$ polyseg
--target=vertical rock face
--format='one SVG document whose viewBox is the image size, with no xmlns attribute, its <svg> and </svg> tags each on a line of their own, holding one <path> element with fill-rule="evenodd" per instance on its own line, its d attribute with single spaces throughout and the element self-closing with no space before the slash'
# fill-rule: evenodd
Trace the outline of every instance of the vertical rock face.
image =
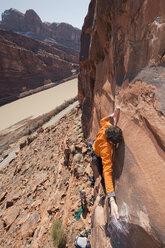
<svg viewBox="0 0 165 248">
<path fill-rule="evenodd" d="M 30 9 L 31 10 L 27 10 L 24 16 L 24 29 L 26 32 L 30 31 L 38 35 L 46 36 L 47 35 L 51 35 L 51 32 L 48 32 L 48 31 L 45 25 L 44 26 L 40 18 L 35 12 L 34 10 Z"/>
<path fill-rule="evenodd" d="M 23 31 L 23 24 L 24 14 L 19 11 L 18 11 L 14 9 L 8 9 L 10 10 L 6 10 L 2 15 L 2 24 L 1 22 L 2 27 L 5 27 L 12 30 L 15 29 L 15 31 Z"/>
<path fill-rule="evenodd" d="M 103 98 L 102 90 L 103 86 L 108 85 L 109 94 L 111 98 L 111 106 L 113 106 L 115 89 L 116 85 L 121 86 L 126 79 L 129 82 L 134 79 L 138 72 L 145 67 L 157 66 L 160 65 L 164 66 L 164 22 L 165 17 L 163 11 L 165 2 L 160 0 L 157 4 L 155 1 L 113 1 L 99 1 L 92 0 L 89 7 L 89 11 L 82 30 L 81 43 L 80 60 L 81 70 L 79 84 L 79 93 L 81 104 L 82 102 L 84 107 L 87 101 L 91 104 L 100 99 L 99 95 Z M 104 107 L 105 111 L 102 111 L 97 108 L 95 115 L 97 114 L 98 118 L 106 112 L 108 108 Z M 84 127 L 88 130 L 87 134 L 89 134 L 91 125 Z M 97 99 L 93 97 L 97 91 Z M 84 121 L 86 117 L 84 113 Z M 111 112 L 112 108 L 108 110 Z M 93 119 L 89 117 L 90 121 Z M 107 98 L 104 93 L 105 99 Z"/>
<path fill-rule="evenodd" d="M 111 113 L 116 105 L 121 106 L 121 114 L 119 124 L 123 131 L 124 141 L 116 152 L 116 158 L 114 164 L 115 187 L 120 215 L 124 222 L 123 226 L 129 229 L 128 241 L 121 233 L 120 237 L 115 235 L 114 229 L 110 232 L 117 240 L 111 238 L 111 243 L 112 247 L 160 247 L 165 244 L 165 225 L 162 217 L 165 213 L 164 209 L 165 201 L 164 193 L 165 191 L 164 181 L 165 173 L 164 169 L 165 159 L 165 133 L 164 129 L 165 123 L 165 106 L 164 102 L 165 84 L 165 74 L 164 61 L 165 47 L 164 43 L 165 37 L 165 16 L 164 12 L 165 6 L 165 2 L 161 0 L 157 2 L 152 0 L 138 1 L 129 0 L 125 1 L 119 0 L 115 1 L 111 0 L 91 0 L 88 13 L 83 26 L 81 38 L 80 61 L 79 88 L 79 100 L 83 109 L 82 120 L 83 128 L 85 137 L 89 137 L 94 138 L 99 128 L 99 121 L 102 117 Z M 136 233 L 136 229 L 141 234 L 140 237 L 129 233 Z M 138 239 L 144 237 L 143 246 Z M 154 236 L 155 241 L 151 242 Z M 98 245 L 93 244 L 95 248 Z"/>
<path fill-rule="evenodd" d="M 55 36 L 54 36 L 57 41 L 58 42 L 63 45 L 69 47 L 73 47 L 77 50 L 79 50 L 80 44 L 80 36 L 81 32 L 78 28 L 74 28 L 72 25 L 65 23 L 53 23 L 49 25 L 49 27 L 55 34 Z"/>
<path fill-rule="evenodd" d="M 53 38 L 53 33 L 48 28 L 46 24 L 42 23 L 41 19 L 40 18 L 36 13 L 35 11 L 31 9 L 26 11 L 26 13 L 24 14 L 19 11 L 15 9 L 8 9 L 10 10 L 6 10 L 2 15 L 2 17 L 1 28 L 9 30 L 12 30 L 17 32 L 28 33 L 28 35 L 32 35 L 32 34 L 41 39 L 45 38 L 46 36 L 52 38 Z"/>
</svg>

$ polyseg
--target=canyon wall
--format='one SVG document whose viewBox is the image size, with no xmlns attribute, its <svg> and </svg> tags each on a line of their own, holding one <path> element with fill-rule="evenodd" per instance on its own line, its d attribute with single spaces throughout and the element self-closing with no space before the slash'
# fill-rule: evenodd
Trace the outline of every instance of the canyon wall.
<svg viewBox="0 0 165 248">
<path fill-rule="evenodd" d="M 78 70 L 78 62 L 81 30 L 65 23 L 43 23 L 34 10 L 30 9 L 24 14 L 15 9 L 12 8 L 5 11 L 2 15 L 2 20 L 0 23 L 0 99 L 1 97 L 0 105 L 13 100 L 22 92 L 39 87 L 52 82 L 58 81 L 71 76 Z"/>
<path fill-rule="evenodd" d="M 55 33 L 55 35 L 54 37 L 57 42 L 63 45 L 74 49 L 79 51 L 80 47 L 80 39 L 81 31 L 77 28 L 76 28 L 69 24 L 65 23 L 50 23 L 52 24 L 47 24 L 51 30 Z"/>
<path fill-rule="evenodd" d="M 31 9 L 27 10 L 25 14 L 15 9 L 11 8 L 11 9 L 5 11 L 2 15 L 2 20 L 0 24 L 0 29 L 11 30 L 26 35 L 26 36 L 41 40 L 45 40 L 50 39 L 55 41 L 65 46 L 72 48 L 76 50 L 79 50 L 80 46 L 80 38 L 81 30 L 72 26 L 72 25 L 65 23 L 46 23 L 42 22 L 42 21 L 35 11 Z"/>
<path fill-rule="evenodd" d="M 63 45 L 50 44 L 38 41 L 15 33 L 11 31 L 6 31 L 0 30 L 0 98 L 9 97 L 19 93 L 33 89 L 37 87 L 42 86 L 51 82 L 58 81 L 68 77 L 72 75 L 72 63 L 74 63 L 76 68 L 78 68 L 78 52 L 72 49 L 61 46 Z"/>
<path fill-rule="evenodd" d="M 95 138 L 99 127 L 99 120 L 103 117 L 113 112 L 115 106 L 119 105 L 121 109 L 119 125 L 123 131 L 124 141 L 116 151 L 116 155 L 114 163 L 114 168 L 115 188 L 120 217 L 123 226 L 129 231 L 129 235 L 118 232 L 113 227 L 110 232 L 106 220 L 101 222 L 97 221 L 97 210 L 93 215 L 92 238 L 92 245 L 96 248 L 108 238 L 108 247 L 118 248 L 122 247 L 163 247 L 165 244 L 165 229 L 164 218 L 161 217 L 165 215 L 164 207 L 165 205 L 165 183 L 164 185 L 165 172 L 164 168 L 165 162 L 165 105 L 164 101 L 165 85 L 165 47 L 164 43 L 165 39 L 165 4 L 164 0 L 155 1 L 153 0 L 138 1 L 130 0 L 91 0 L 88 12 L 83 25 L 81 38 L 80 59 L 79 90 L 78 94 L 83 113 L 82 114 L 82 120 L 84 137 Z M 99 210 L 101 218 L 104 219 L 104 211 Z"/>
</svg>

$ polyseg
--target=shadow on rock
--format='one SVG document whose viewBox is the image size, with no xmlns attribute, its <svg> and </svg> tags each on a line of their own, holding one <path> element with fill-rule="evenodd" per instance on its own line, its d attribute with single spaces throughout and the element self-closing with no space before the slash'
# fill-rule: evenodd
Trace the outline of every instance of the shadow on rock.
<svg viewBox="0 0 165 248">
<path fill-rule="evenodd" d="M 123 221 L 113 222 L 113 221 L 108 225 L 107 226 L 107 236 L 110 236 L 111 247 L 116 248 L 160 248 L 161 246 L 159 242 L 157 241 L 150 235 L 140 226 Z"/>
<path fill-rule="evenodd" d="M 121 176 L 124 164 L 125 150 L 125 145 L 124 141 L 120 143 L 118 148 L 114 150 L 116 151 L 115 152 L 113 156 L 113 169 L 114 177 L 117 179 Z"/>
</svg>

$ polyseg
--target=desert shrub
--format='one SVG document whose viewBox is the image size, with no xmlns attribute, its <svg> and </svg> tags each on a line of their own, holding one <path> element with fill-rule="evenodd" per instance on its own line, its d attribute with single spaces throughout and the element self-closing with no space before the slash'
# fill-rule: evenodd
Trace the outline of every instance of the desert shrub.
<svg viewBox="0 0 165 248">
<path fill-rule="evenodd" d="M 56 219 L 53 224 L 52 227 L 51 234 L 53 241 L 54 246 L 55 246 L 59 248 L 64 248 L 66 244 L 66 237 L 65 232 L 62 226 L 62 220 L 60 219 Z"/>
</svg>

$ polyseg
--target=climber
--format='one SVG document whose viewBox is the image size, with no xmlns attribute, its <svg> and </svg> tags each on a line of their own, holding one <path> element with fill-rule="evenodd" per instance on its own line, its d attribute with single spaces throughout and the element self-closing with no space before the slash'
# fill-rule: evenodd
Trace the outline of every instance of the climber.
<svg viewBox="0 0 165 248">
<path fill-rule="evenodd" d="M 113 183 L 112 178 L 112 154 L 115 147 L 115 146 L 121 142 L 123 138 L 121 128 L 117 127 L 117 123 L 119 119 L 120 111 L 120 107 L 116 107 L 114 113 L 100 120 L 100 129 L 95 140 L 93 140 L 93 142 L 92 146 L 94 155 L 93 156 L 92 160 L 95 165 L 96 163 L 99 172 L 104 179 L 106 193 L 108 198 L 110 202 L 111 210 L 111 215 L 115 220 L 119 219 L 118 208 L 115 199 L 115 195 Z"/>
</svg>

